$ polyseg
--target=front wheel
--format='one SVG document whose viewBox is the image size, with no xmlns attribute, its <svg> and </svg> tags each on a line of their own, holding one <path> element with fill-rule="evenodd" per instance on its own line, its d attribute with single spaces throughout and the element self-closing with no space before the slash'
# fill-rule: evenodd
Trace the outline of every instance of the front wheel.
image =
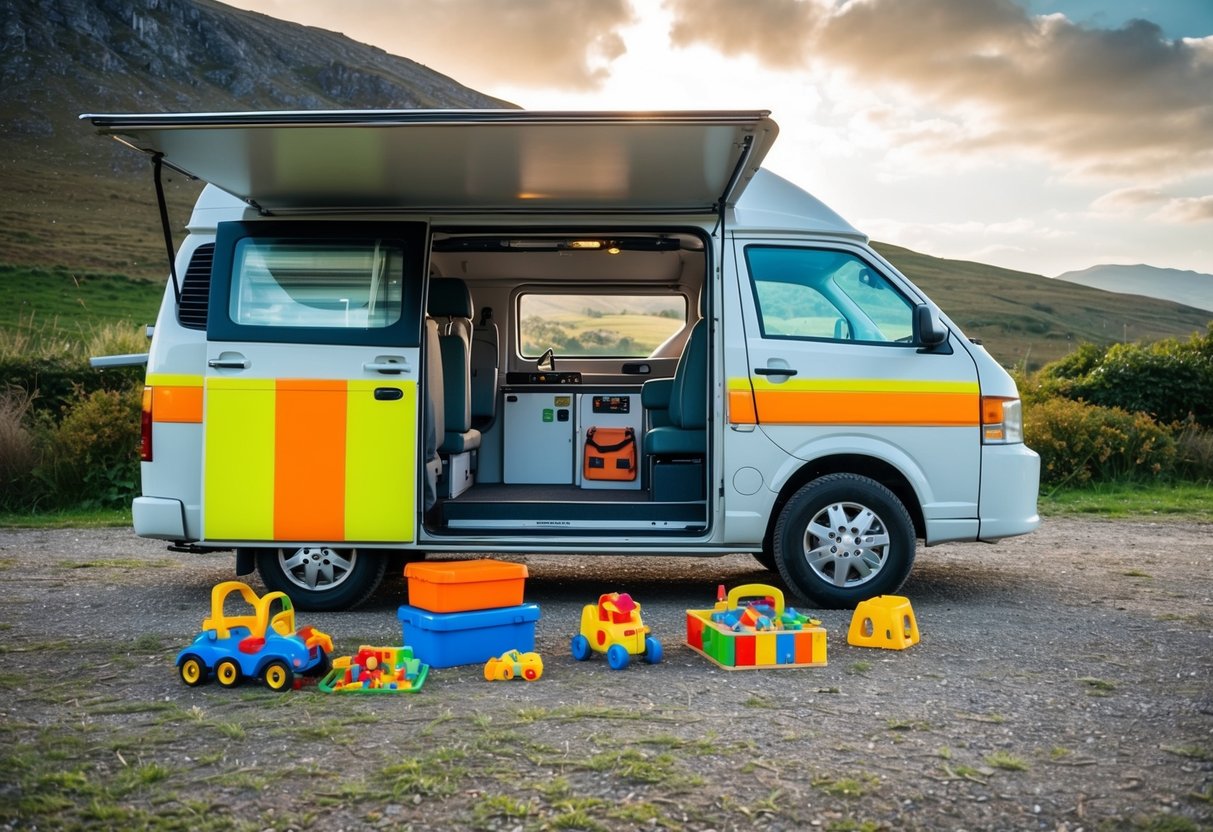
<svg viewBox="0 0 1213 832">
<path fill-rule="evenodd" d="M 652 664 L 660 663 L 663 657 L 663 649 L 659 641 L 651 636 L 645 637 L 645 650 L 644 659 L 647 663 Z"/>
<path fill-rule="evenodd" d="M 773 549 L 777 568 L 785 583 L 797 594 L 822 608 L 849 608 L 868 598 L 896 592 L 909 574 L 915 554 L 916 542 L 912 520 L 902 502 L 886 487 L 868 477 L 852 474 L 831 474 L 809 483 L 796 492 L 781 511 L 773 533 Z"/>
<path fill-rule="evenodd" d="M 621 670 L 626 668 L 630 661 L 630 655 L 625 647 L 619 644 L 612 644 L 607 651 L 607 657 L 608 665 L 614 670 Z"/>
<path fill-rule="evenodd" d="M 371 595 L 382 581 L 387 559 L 382 553 L 355 549 L 336 549 L 325 546 L 305 546 L 296 548 L 260 549 L 256 553 L 257 569 L 267 589 L 285 592 L 298 609 L 306 611 L 333 611 L 349 609 L 358 605 Z"/>
<path fill-rule="evenodd" d="M 191 687 L 200 685 L 206 681 L 208 673 L 204 662 L 197 655 L 189 654 L 182 659 L 179 668 L 180 675 L 184 683 Z"/>
</svg>

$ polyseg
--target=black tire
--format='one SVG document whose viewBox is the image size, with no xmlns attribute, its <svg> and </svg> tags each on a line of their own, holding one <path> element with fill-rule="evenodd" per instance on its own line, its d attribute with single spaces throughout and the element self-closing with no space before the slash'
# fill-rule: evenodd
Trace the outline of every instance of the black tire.
<svg viewBox="0 0 1213 832">
<path fill-rule="evenodd" d="M 912 568 L 917 545 L 912 521 L 902 502 L 886 487 L 867 477 L 845 473 L 828 475 L 808 483 L 795 493 L 781 511 L 773 533 L 773 552 L 779 573 L 791 591 L 823 609 L 851 608 L 869 598 L 898 591 Z M 819 557 L 810 560 L 809 552 L 819 552 Z"/>
<path fill-rule="evenodd" d="M 310 678 L 323 678 L 331 671 L 333 666 L 331 657 L 320 647 L 321 660 L 312 668 L 302 673 L 302 676 Z"/>
<path fill-rule="evenodd" d="M 387 559 L 382 552 L 371 550 L 343 549 L 321 546 L 301 546 L 293 548 L 259 549 L 256 556 L 258 572 L 267 589 L 285 592 L 297 609 L 305 611 L 334 611 L 350 609 L 365 601 L 375 590 L 383 579 Z"/>
</svg>

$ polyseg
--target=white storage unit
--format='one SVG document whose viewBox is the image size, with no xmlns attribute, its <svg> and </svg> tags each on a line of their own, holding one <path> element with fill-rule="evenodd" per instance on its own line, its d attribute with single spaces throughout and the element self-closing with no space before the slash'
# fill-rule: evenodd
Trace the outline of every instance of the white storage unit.
<svg viewBox="0 0 1213 832">
<path fill-rule="evenodd" d="M 577 396 L 577 445 L 575 459 L 575 481 L 582 489 L 640 489 L 642 484 L 640 475 L 643 421 L 643 410 L 639 393 L 582 393 Z M 582 462 L 584 458 L 586 433 L 588 428 L 595 427 L 632 427 L 635 435 L 637 475 L 632 481 L 588 480 L 582 476 Z"/>
<path fill-rule="evenodd" d="M 504 429 L 503 466 L 503 482 L 507 484 L 572 484 L 574 479 L 574 395 L 570 392 L 507 392 L 504 399 L 503 425 Z"/>
</svg>

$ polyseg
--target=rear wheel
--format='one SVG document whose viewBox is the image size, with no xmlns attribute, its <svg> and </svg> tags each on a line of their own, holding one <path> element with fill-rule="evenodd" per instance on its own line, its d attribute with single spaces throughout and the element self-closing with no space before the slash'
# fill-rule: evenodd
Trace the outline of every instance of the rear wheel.
<svg viewBox="0 0 1213 832">
<path fill-rule="evenodd" d="M 263 671 L 263 678 L 267 687 L 276 692 L 284 691 L 292 687 L 294 682 L 294 673 L 283 660 L 275 660 L 266 665 Z"/>
<path fill-rule="evenodd" d="M 297 548 L 259 549 L 256 556 L 258 572 L 268 589 L 285 592 L 298 609 L 308 611 L 332 611 L 352 608 L 367 599 L 379 585 L 383 577 L 387 559 L 382 553 L 353 549 L 338 549 L 322 546 L 306 546 Z"/>
<path fill-rule="evenodd" d="M 916 542 L 912 520 L 901 501 L 889 489 L 868 477 L 852 474 L 832 474 L 809 483 L 796 492 L 781 511 L 773 535 L 773 551 L 780 576 L 795 593 L 824 608 L 847 608 L 874 596 L 896 592 L 907 577 L 913 564 Z"/>
<path fill-rule="evenodd" d="M 607 651 L 607 658 L 609 666 L 615 670 L 621 670 L 627 667 L 630 661 L 630 656 L 626 648 L 619 644 L 614 644 L 609 647 Z"/>
<path fill-rule="evenodd" d="M 583 661 L 587 659 L 592 651 L 588 639 L 583 635 L 579 635 L 573 637 L 570 645 L 572 657 L 578 661 Z"/>
<path fill-rule="evenodd" d="M 230 659 L 222 659 L 216 663 L 214 672 L 216 680 L 222 687 L 229 688 L 233 687 L 239 684 L 242 678 L 242 673 L 237 663 Z"/>
<path fill-rule="evenodd" d="M 663 649 L 659 641 L 651 635 L 645 638 L 645 650 L 644 659 L 647 663 L 652 664 L 660 663 L 663 657 Z"/>
</svg>

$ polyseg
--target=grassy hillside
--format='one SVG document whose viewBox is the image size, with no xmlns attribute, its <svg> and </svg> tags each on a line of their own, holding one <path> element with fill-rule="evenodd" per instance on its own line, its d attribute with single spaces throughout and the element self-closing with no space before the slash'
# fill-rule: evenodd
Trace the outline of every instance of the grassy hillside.
<svg viewBox="0 0 1213 832">
<path fill-rule="evenodd" d="M 1164 338 L 1185 338 L 1195 332 L 1204 332 L 1213 317 L 1206 311 L 1167 301 L 1111 293 L 1038 275 L 977 263 L 936 258 L 891 245 L 877 243 L 876 248 L 934 300 L 972 338 L 980 340 L 1003 365 L 1035 369 L 1070 352 L 1078 343 L 1087 342 L 1104 345 L 1120 341 L 1154 341 Z"/>
</svg>

